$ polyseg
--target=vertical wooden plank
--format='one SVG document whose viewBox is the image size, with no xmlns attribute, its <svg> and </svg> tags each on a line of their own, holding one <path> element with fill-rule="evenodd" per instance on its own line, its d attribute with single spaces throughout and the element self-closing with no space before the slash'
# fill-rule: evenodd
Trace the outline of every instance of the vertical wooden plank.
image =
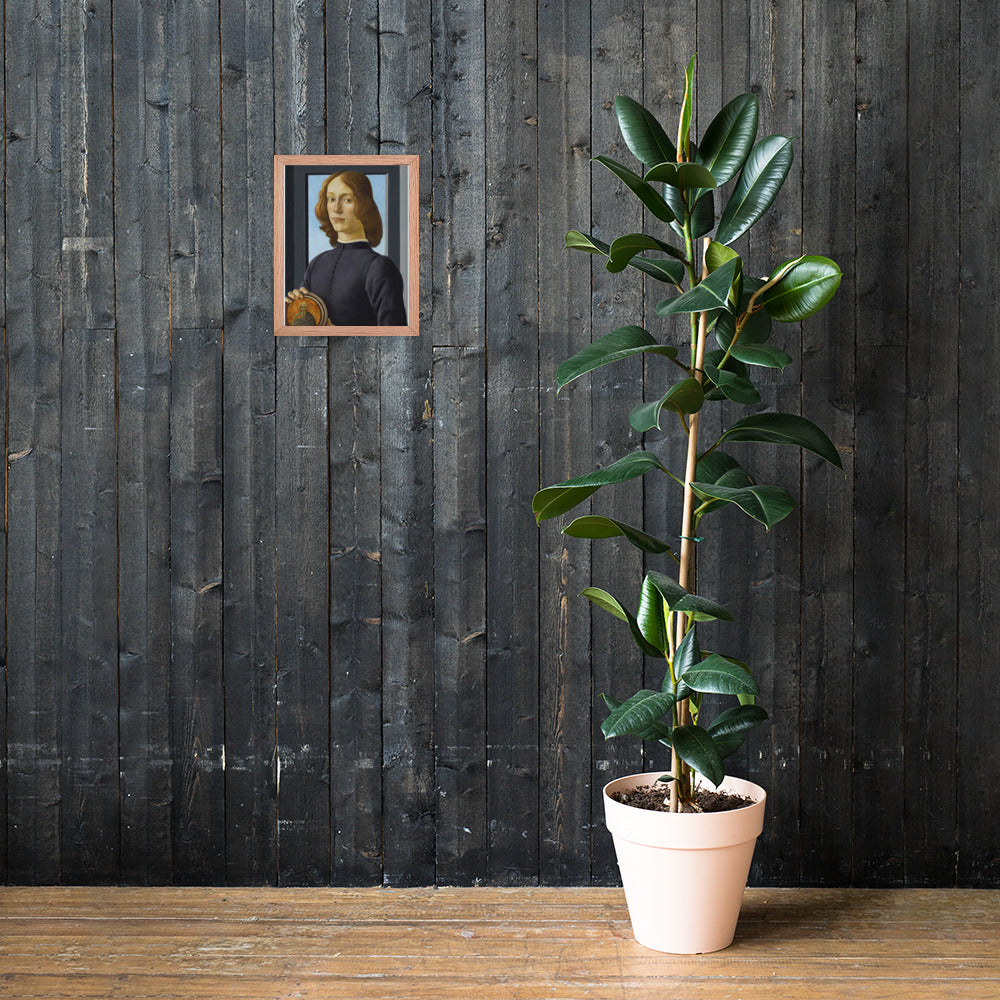
<svg viewBox="0 0 1000 1000">
<path fill-rule="evenodd" d="M 121 805 L 121 879 L 127 884 L 168 884 L 172 877 L 170 694 L 170 412 L 169 243 L 167 227 L 148 225 L 148 206 L 169 203 L 169 134 L 168 130 L 170 22 L 166 11 L 143 5 L 128 5 L 116 11 L 114 29 L 115 165 L 115 285 L 117 322 L 118 410 L 119 750 Z"/>
<path fill-rule="evenodd" d="M 61 621 L 48 624 L 60 635 L 61 858 L 63 882 L 117 881 L 119 864 L 118 764 L 117 590 L 115 376 L 114 337 L 106 331 L 114 321 L 110 3 L 62 6 L 61 168 L 63 369 L 61 388 L 61 450 L 63 458 L 58 508 L 62 586 Z"/>
<path fill-rule="evenodd" d="M 857 43 L 856 209 L 858 234 L 856 267 L 857 399 L 855 474 L 855 667 L 854 678 L 855 764 L 853 831 L 854 883 L 873 886 L 900 885 L 903 875 L 904 770 L 902 753 L 905 645 L 905 582 L 906 426 L 907 264 L 904 254 L 886 254 L 885 247 L 906 247 L 909 233 L 905 211 L 908 178 L 906 136 L 906 8 L 867 0 L 858 4 Z"/>
<path fill-rule="evenodd" d="M 329 347 L 330 686 L 332 877 L 335 884 L 372 885 L 382 881 L 382 721 L 380 376 L 381 337 L 332 338 Z M 327 0 L 327 36 L 339 40 L 327 52 L 327 123 L 331 153 L 378 154 L 379 35 L 369 27 L 378 24 L 378 0 Z"/>
<path fill-rule="evenodd" d="M 328 427 L 327 342 L 313 338 L 283 338 L 277 352 L 276 457 L 277 529 L 277 859 L 279 884 L 326 885 L 330 880 L 330 741 Z M 323 0 L 311 0 L 296 6 L 275 5 L 275 103 L 293 112 L 277 119 L 275 142 L 283 153 L 322 152 L 325 147 L 324 108 Z"/>
<path fill-rule="evenodd" d="M 118 882 L 120 854 L 119 834 L 116 493 L 115 472 L 115 360 L 113 331 L 66 330 L 63 353 L 61 452 L 63 457 L 59 507 L 62 598 L 60 621 L 47 626 L 60 631 L 61 756 L 60 795 L 61 882 L 75 884 Z"/>
<path fill-rule="evenodd" d="M 218 0 L 193 0 L 172 6 L 169 113 L 171 154 L 170 176 L 171 323 L 174 330 L 220 327 L 222 322 L 220 131 L 220 69 Z"/>
<path fill-rule="evenodd" d="M 0 885 L 7 882 L 7 798 L 8 750 L 7 727 L 8 667 L 7 578 L 7 537 L 8 525 L 6 513 L 8 497 L 7 487 L 8 446 L 8 380 L 5 376 L 0 382 L 0 410 L 4 415 L 3 426 L 0 430 L 0 452 L 3 456 L 3 492 L 5 512 L 3 530 L 0 534 L 0 599 L 4 606 L 3 626 L 0 632 L 0 734 L 0 796 Z M 9 356 L 6 326 L 6 290 L 7 278 L 6 255 L 6 210 L 0 213 L 0 259 L 5 263 L 0 270 L 0 322 L 3 338 L 2 362 L 5 374 L 9 372 Z M 6 154 L 3 159 L 1 185 L 6 199 Z M 0 7 L 0 38 L 5 39 L 5 13 Z M 6 93 L 6 79 L 0 73 L 0 86 Z M 5 122 L 3 143 L 6 148 L 7 135 Z"/>
<path fill-rule="evenodd" d="M 436 760 L 436 877 L 439 884 L 470 884 L 487 878 L 486 619 L 485 360 L 485 274 L 482 232 L 485 209 L 485 38 L 482 11 L 438 1 L 433 15 L 434 141 L 432 256 L 434 262 L 430 328 L 435 346 L 433 367 L 434 585 L 435 742 Z"/>
<path fill-rule="evenodd" d="M 792 515 L 765 534 L 758 524 L 749 524 L 750 556 L 744 567 L 743 607 L 731 609 L 754 643 L 745 656 L 761 686 L 761 702 L 770 715 L 769 724 L 749 732 L 746 775 L 769 792 L 765 831 L 754 857 L 751 880 L 778 886 L 798 883 L 799 764 L 798 760 L 799 680 L 801 657 L 800 612 L 800 518 Z M 762 134 L 777 133 L 793 137 L 798 155 L 802 130 L 802 3 L 797 0 L 758 2 L 750 3 L 751 86 L 760 93 Z M 801 158 L 797 155 L 784 186 L 771 209 L 749 237 L 750 274 L 768 273 L 776 264 L 801 254 Z M 778 412 L 800 412 L 801 332 L 795 325 L 778 326 L 773 341 L 795 359 L 773 386 L 762 385 L 763 401 Z M 750 470 L 760 482 L 775 483 L 798 493 L 801 463 L 798 449 L 751 445 L 747 455 Z"/>
<path fill-rule="evenodd" d="M 112 191 L 111 0 L 68 3 L 61 6 L 62 27 L 61 154 L 62 186 L 60 206 L 63 230 L 61 248 L 62 290 L 62 318 L 65 329 L 108 329 L 114 326 L 114 276 Z"/>
<path fill-rule="evenodd" d="M 1000 414 L 994 383 L 1000 360 L 995 292 L 1000 256 L 995 240 L 982 236 L 998 231 L 1000 208 L 992 165 L 1000 154 L 1000 137 L 994 127 L 992 109 L 1000 78 L 996 61 L 989 53 L 1000 30 L 1000 9 L 986 4 L 963 5 L 961 27 L 961 127 L 960 160 L 965 169 L 960 182 L 963 226 L 960 231 L 961 265 L 961 334 L 959 420 L 959 565 L 958 732 L 957 736 L 958 882 L 963 886 L 984 887 L 1000 885 L 995 814 L 988 802 L 990 791 L 1000 785 L 1000 765 L 996 751 L 996 726 L 1000 711 L 1000 697 L 995 679 L 995 661 L 1000 613 L 996 581 L 1000 576 L 997 471 L 1000 466 L 1000 442 L 996 431 Z"/>
<path fill-rule="evenodd" d="M 433 584 L 432 331 L 422 320 L 419 338 L 396 338 L 383 344 L 381 373 L 383 760 L 384 881 L 390 884 L 426 884 L 434 881 L 434 834 L 433 671 L 428 669 L 433 657 Z M 430 210 L 433 167 L 427 140 L 431 133 L 431 20 L 429 6 L 416 0 L 380 7 L 379 92 L 380 152 L 421 154 L 419 217 L 421 221 L 420 286 L 421 318 L 428 315 L 432 269 L 431 248 L 426 221 Z"/>
<path fill-rule="evenodd" d="M 273 151 L 273 16 L 271 0 L 227 0 L 221 6 L 223 221 L 223 281 L 226 342 L 223 361 L 224 603 L 223 669 L 226 698 L 226 871 L 228 884 L 274 883 L 277 870 L 276 846 L 275 667 L 276 627 L 275 341 L 270 314 L 271 245 L 266 189 Z"/>
<path fill-rule="evenodd" d="M 59 706 L 59 635 L 55 623 L 60 621 L 58 500 L 60 471 L 60 226 L 38 226 L 38 205 L 59 206 L 61 72 L 59 3 L 11 6 L 5 16 L 5 132 L 6 154 L 5 219 L 7 236 L 8 451 L 7 456 L 7 579 L 16 583 L 7 596 L 8 659 L 7 718 L 8 789 L 8 880 L 19 884 L 56 883 L 60 873 Z"/>
<path fill-rule="evenodd" d="M 172 345 L 170 463 L 171 491 L 170 513 L 171 561 L 171 742 L 173 749 L 173 879 L 179 884 L 220 884 L 225 878 L 224 715 L 222 701 L 222 598 L 221 335 L 218 329 L 174 331 Z"/>
<path fill-rule="evenodd" d="M 909 56 L 908 60 L 909 280 L 907 360 L 906 477 L 907 481 L 906 560 L 905 788 L 904 793 L 905 873 L 907 885 L 954 885 L 955 873 L 956 786 L 955 735 L 957 725 L 956 657 L 959 607 L 956 486 L 958 479 L 959 244 L 953 239 L 942 240 L 942 234 L 951 232 L 963 206 L 954 172 L 960 137 L 954 99 L 959 85 L 959 22 L 957 6 L 936 6 L 925 1 L 908 5 Z"/>
<path fill-rule="evenodd" d="M 592 877 L 595 882 L 616 884 L 620 881 L 611 838 L 604 823 L 602 787 L 613 778 L 642 770 L 642 750 L 637 740 L 606 740 L 599 727 L 606 713 L 599 696 L 626 697 L 643 685 L 643 655 L 620 630 L 621 623 L 598 609 L 591 609 L 592 737 L 591 815 L 592 819 Z M 619 93 L 642 100 L 642 5 L 637 2 L 617 4 L 594 0 L 591 7 L 591 155 L 607 155 L 624 163 L 634 162 L 620 136 L 614 102 Z M 598 370 L 589 379 L 591 402 L 590 440 L 591 454 L 577 474 L 608 465 L 639 445 L 627 421 L 628 408 L 642 395 L 642 362 L 629 360 Z M 591 339 L 597 339 L 619 327 L 643 322 L 642 284 L 637 275 L 609 274 L 601 262 L 568 252 L 565 268 L 591 277 Z M 602 165 L 589 163 L 592 232 L 606 242 L 624 233 L 642 230 L 642 211 L 636 199 L 620 187 Z M 642 555 L 623 539 L 606 539 L 591 545 L 592 584 L 608 591 L 634 609 L 637 604 L 642 576 Z M 593 502 L 594 512 L 610 516 L 642 508 L 643 483 L 633 482 L 602 491 Z M 570 228 L 588 230 L 586 214 L 582 212 L 572 219 Z M 567 389 L 567 394 L 580 392 L 582 380 Z M 587 338 L 573 346 L 581 350 Z"/>
<path fill-rule="evenodd" d="M 804 6 L 803 136 L 801 154 L 803 170 L 803 253 L 820 253 L 836 260 L 845 275 L 834 301 L 803 325 L 803 415 L 822 426 L 839 449 L 847 475 L 845 479 L 828 467 L 804 462 L 801 499 L 802 539 L 802 641 L 800 767 L 801 874 L 804 884 L 849 885 L 851 874 L 852 703 L 848 694 L 852 685 L 854 360 L 853 338 L 855 225 L 853 211 L 843 209 L 856 203 L 854 162 L 842 152 L 854 146 L 854 74 L 843 69 L 853 65 L 855 48 L 855 0 L 834 3 Z"/>
<path fill-rule="evenodd" d="M 539 164 L 544 163 L 547 195 L 539 200 L 539 371 L 540 467 L 542 484 L 551 484 L 588 471 L 592 447 L 589 381 L 556 398 L 555 369 L 586 342 L 590 325 L 590 283 L 585 260 L 563 249 L 566 230 L 578 228 L 590 209 L 590 21 L 556 0 L 540 0 L 538 11 L 539 62 L 538 71 Z M 551 884 L 589 884 L 591 827 L 590 763 L 591 759 L 590 604 L 578 595 L 590 582 L 590 545 L 561 535 L 558 522 L 549 521 L 541 528 L 539 560 L 540 638 L 540 766 L 539 771 L 540 881 Z"/>
<path fill-rule="evenodd" d="M 486 3 L 486 130 L 488 157 L 486 165 L 487 357 L 486 425 L 488 521 L 487 572 L 487 693 L 489 877 L 496 884 L 534 883 L 538 876 L 538 536 L 532 525 L 530 503 L 538 487 L 538 295 L 537 66 L 534 2 L 491 2 Z"/>
</svg>

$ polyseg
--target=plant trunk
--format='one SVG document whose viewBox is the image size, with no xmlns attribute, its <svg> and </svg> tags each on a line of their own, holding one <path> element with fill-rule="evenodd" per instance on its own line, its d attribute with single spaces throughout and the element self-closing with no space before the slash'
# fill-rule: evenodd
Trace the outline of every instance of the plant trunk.
<svg viewBox="0 0 1000 1000">
<path fill-rule="evenodd" d="M 684 483 L 683 512 L 678 583 L 690 592 L 694 592 L 696 576 L 696 543 L 693 537 L 695 496 L 690 483 L 695 480 L 698 454 L 698 433 L 700 412 L 696 412 L 690 416 Z M 678 758 L 676 750 L 672 750 L 671 771 L 675 778 L 671 784 L 670 809 L 673 813 L 679 810 L 680 803 L 690 797 L 690 767 Z M 695 356 L 693 360 L 694 376 L 701 384 L 704 378 L 703 367 L 707 336 L 707 313 L 700 313 L 699 317 Z M 686 725 L 690 723 L 690 710 L 688 700 L 684 699 L 678 704 L 677 725 Z M 675 648 L 679 648 L 685 634 L 685 618 L 683 614 L 676 614 Z M 707 277 L 707 267 L 703 264 L 702 278 Z M 706 250 L 710 240 L 705 240 Z"/>
</svg>

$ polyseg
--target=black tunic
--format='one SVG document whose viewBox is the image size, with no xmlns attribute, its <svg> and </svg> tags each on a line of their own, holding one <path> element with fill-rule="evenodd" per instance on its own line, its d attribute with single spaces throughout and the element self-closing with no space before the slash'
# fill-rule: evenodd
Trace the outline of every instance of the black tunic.
<svg viewBox="0 0 1000 1000">
<path fill-rule="evenodd" d="M 331 250 L 318 254 L 307 266 L 302 285 L 323 299 L 326 304 L 330 323 L 343 326 L 399 326 L 407 324 L 402 278 L 397 267 L 389 258 L 375 252 L 367 241 L 338 244 Z"/>
</svg>

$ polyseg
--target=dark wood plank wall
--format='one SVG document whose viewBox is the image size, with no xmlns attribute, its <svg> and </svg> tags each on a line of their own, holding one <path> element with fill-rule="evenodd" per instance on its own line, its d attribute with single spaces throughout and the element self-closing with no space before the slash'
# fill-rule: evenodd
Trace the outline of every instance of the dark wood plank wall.
<svg viewBox="0 0 1000 1000">
<path fill-rule="evenodd" d="M 992 729 L 1000 711 L 992 652 L 997 645 L 998 499 L 996 250 L 1000 200 L 994 180 L 997 13 L 989 3 L 591 0 L 196 2 L 126 4 L 37 2 L 4 5 L 3 427 L 5 474 L 3 684 L 0 700 L 0 876 L 9 883 L 502 884 L 614 882 L 617 872 L 601 816 L 600 787 L 611 775 L 664 761 L 601 737 L 597 696 L 643 683 L 646 666 L 614 622 L 575 595 L 590 582 L 634 600 L 643 563 L 629 546 L 566 540 L 550 522 L 537 531 L 528 506 L 537 486 L 612 460 L 636 445 L 625 415 L 638 398 L 658 391 L 659 368 L 634 361 L 555 395 L 556 365 L 591 339 L 628 322 L 657 328 L 656 291 L 560 248 L 568 227 L 610 236 L 642 226 L 641 213 L 588 157 L 622 150 L 612 103 L 619 92 L 641 99 L 673 128 L 687 56 L 698 50 L 699 128 L 725 99 L 751 88 L 761 97 L 762 129 L 794 137 L 797 161 L 774 212 L 746 249 L 761 268 L 805 250 L 831 253 L 846 271 L 840 294 L 825 314 L 783 335 L 794 366 L 765 388 L 765 403 L 811 417 L 832 432 L 848 476 L 775 448 L 762 468 L 805 499 L 770 536 L 735 518 L 701 552 L 701 586 L 738 612 L 726 640 L 758 668 L 772 720 L 737 756 L 739 770 L 769 787 L 770 811 L 752 874 L 757 884 L 1000 885 L 1000 839 L 986 804 L 1000 782 Z M 420 339 L 274 339 L 270 327 L 271 157 L 275 152 L 418 153 L 421 158 Z M 669 483 L 620 486 L 615 496 L 658 533 L 674 534 Z"/>
</svg>

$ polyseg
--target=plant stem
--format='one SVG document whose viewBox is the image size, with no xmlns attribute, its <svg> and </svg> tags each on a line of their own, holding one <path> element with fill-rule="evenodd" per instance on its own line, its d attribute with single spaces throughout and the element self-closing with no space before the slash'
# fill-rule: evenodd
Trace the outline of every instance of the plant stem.
<svg viewBox="0 0 1000 1000">
<path fill-rule="evenodd" d="M 695 543 L 693 539 L 695 496 L 690 483 L 695 480 L 698 455 L 698 430 L 700 413 L 696 412 L 690 416 L 686 467 L 684 481 L 684 493 L 680 561 L 678 577 L 678 583 L 688 591 L 693 591 L 695 578 Z M 672 750 L 672 769 L 675 779 L 671 784 L 670 811 L 677 812 L 681 800 L 689 795 L 688 781 L 689 769 L 678 757 L 676 750 Z M 704 356 L 707 338 L 708 313 L 700 313 L 698 317 L 697 336 L 692 364 L 694 376 L 699 382 L 703 381 Z M 687 620 L 685 615 L 677 614 L 675 647 L 679 646 L 685 635 Z M 678 704 L 678 725 L 687 725 L 690 721 L 689 702 L 685 699 Z M 703 264 L 703 279 L 707 274 L 707 265 Z M 706 239 L 704 245 L 706 251 L 710 241 Z"/>
</svg>

